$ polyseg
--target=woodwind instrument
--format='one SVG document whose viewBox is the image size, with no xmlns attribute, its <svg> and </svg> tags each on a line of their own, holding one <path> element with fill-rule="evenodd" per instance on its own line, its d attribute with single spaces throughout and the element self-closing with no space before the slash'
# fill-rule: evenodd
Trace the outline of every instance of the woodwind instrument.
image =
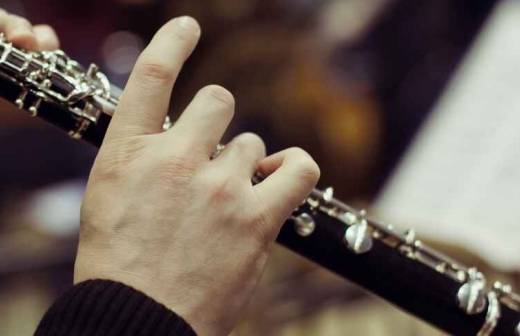
<svg viewBox="0 0 520 336">
<path fill-rule="evenodd" d="M 458 335 L 520 335 L 520 296 L 512 291 L 510 286 L 496 282 L 488 287 L 484 275 L 475 268 L 468 267 L 426 245 L 417 238 L 413 230 L 400 231 L 368 218 L 365 211 L 355 209 L 334 198 L 332 187 L 324 190 L 315 189 L 285 223 L 277 239 L 280 244 L 370 291 L 408 312 L 451 334 Z M 64 130 L 75 140 L 82 140 L 99 147 L 118 102 L 121 90 L 111 85 L 106 76 L 93 64 L 86 69 L 70 58 L 62 51 L 28 52 L 15 47 L 0 35 L 0 96 L 15 104 L 18 108 L 55 125 Z M 167 119 L 164 124 L 165 130 L 171 127 L 171 122 Z"/>
</svg>

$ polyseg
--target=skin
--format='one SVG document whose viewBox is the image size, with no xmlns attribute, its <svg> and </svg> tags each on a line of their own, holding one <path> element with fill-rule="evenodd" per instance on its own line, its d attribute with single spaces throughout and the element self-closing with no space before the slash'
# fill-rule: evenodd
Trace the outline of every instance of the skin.
<svg viewBox="0 0 520 336">
<path fill-rule="evenodd" d="M 54 50 L 59 48 L 59 40 L 56 33 L 53 28 L 48 25 L 43 24 L 37 25 L 33 25 L 26 19 L 19 16 L 7 13 L 4 9 L 0 9 L 0 29 L 12 43 L 20 47 L 31 50 Z"/>
<path fill-rule="evenodd" d="M 276 237 L 284 221 L 309 193 L 319 179 L 319 167 L 303 149 L 290 148 L 266 157 L 264 142 L 256 135 L 250 133 L 238 134 L 215 160 L 209 160 L 233 116 L 235 102 L 232 94 L 221 86 L 213 85 L 201 88 L 171 130 L 162 133 L 161 127 L 167 113 L 172 89 L 179 72 L 198 42 L 201 32 L 198 22 L 189 17 L 172 19 L 161 28 L 139 58 L 131 75 L 92 169 L 82 206 L 80 238 L 74 276 L 75 283 L 90 279 L 108 279 L 121 282 L 140 290 L 185 318 L 199 335 L 227 335 L 232 331 L 247 304 L 262 273 Z M 32 26 L 28 21 L 2 12 L 0 24 L 8 39 L 25 48 L 56 49 L 59 41 L 51 27 L 45 26 Z M 250 180 L 256 171 L 268 177 L 262 182 L 253 186 Z"/>
</svg>

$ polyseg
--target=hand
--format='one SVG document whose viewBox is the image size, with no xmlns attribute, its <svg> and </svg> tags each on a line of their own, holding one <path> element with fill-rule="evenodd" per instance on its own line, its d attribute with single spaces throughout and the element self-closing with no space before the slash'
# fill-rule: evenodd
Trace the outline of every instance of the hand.
<svg viewBox="0 0 520 336">
<path fill-rule="evenodd" d="M 37 51 L 50 50 L 55 50 L 59 48 L 59 40 L 53 28 L 47 25 L 33 25 L 26 19 L 19 16 L 7 13 L 6 11 L 0 8 L 0 31 L 4 33 L 7 39 L 17 46 L 25 49 Z"/>
<path fill-rule="evenodd" d="M 248 301 L 261 275 L 271 248 L 283 222 L 308 194 L 319 178 L 319 170 L 315 162 L 303 150 L 294 148 L 266 157 L 264 144 L 258 136 L 248 133 L 237 136 L 215 160 L 210 158 L 232 118 L 234 111 L 234 98 L 226 89 L 212 85 L 200 90 L 171 130 L 162 133 L 161 127 L 167 113 L 172 88 L 183 63 L 194 49 L 200 35 L 200 29 L 196 21 L 188 17 L 173 19 L 161 28 L 139 58 L 123 94 L 91 173 L 82 208 L 80 241 L 75 267 L 75 283 L 90 279 L 108 279 L 121 282 L 140 290 L 184 317 L 200 335 L 226 335 L 231 331 Z M 257 170 L 267 177 L 262 183 L 253 186 L 250 179 Z"/>
</svg>

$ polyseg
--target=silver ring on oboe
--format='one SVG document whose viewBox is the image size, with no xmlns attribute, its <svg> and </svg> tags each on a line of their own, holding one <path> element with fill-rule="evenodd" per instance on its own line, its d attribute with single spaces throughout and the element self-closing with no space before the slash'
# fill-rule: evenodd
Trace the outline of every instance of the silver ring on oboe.
<svg viewBox="0 0 520 336">
<path fill-rule="evenodd" d="M 497 295 L 494 291 L 489 292 L 487 297 L 488 301 L 488 305 L 487 310 L 485 321 L 479 332 L 478 331 L 477 336 L 489 336 L 492 334 L 498 323 L 498 321 L 501 315 L 500 304 L 498 300 Z"/>
<path fill-rule="evenodd" d="M 211 154 L 210 159 L 212 160 L 217 158 L 222 152 L 225 148 L 225 145 L 219 144 L 218 144 L 215 149 L 215 151 Z"/>
</svg>

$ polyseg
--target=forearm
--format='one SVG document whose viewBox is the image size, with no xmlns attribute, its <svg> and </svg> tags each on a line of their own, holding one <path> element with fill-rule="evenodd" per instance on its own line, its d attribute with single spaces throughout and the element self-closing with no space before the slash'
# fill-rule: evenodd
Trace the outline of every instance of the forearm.
<svg viewBox="0 0 520 336">
<path fill-rule="evenodd" d="M 190 326 L 179 316 L 161 304 L 155 301 L 139 291 L 120 283 L 104 280 L 90 280 L 78 284 L 71 288 L 58 299 L 46 313 L 35 333 L 36 336 L 114 335 L 134 336 L 161 335 L 189 336 L 196 335 Z"/>
</svg>

